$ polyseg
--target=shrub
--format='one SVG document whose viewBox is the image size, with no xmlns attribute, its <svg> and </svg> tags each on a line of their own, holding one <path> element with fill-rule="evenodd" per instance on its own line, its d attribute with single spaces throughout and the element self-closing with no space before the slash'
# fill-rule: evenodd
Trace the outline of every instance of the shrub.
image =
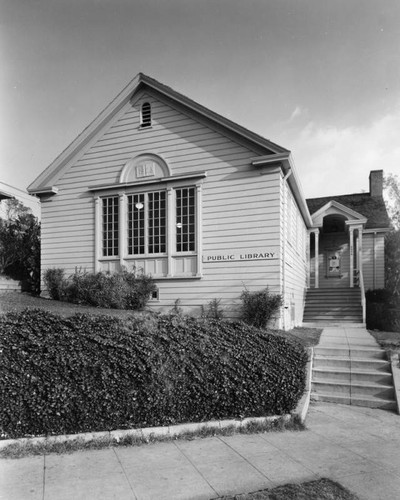
<svg viewBox="0 0 400 500">
<path fill-rule="evenodd" d="M 0 272 L 14 279 L 21 281 L 23 289 L 36 295 L 40 294 L 40 224 L 37 218 L 32 215 L 26 207 L 17 202 L 16 211 L 16 215 L 8 219 L 2 219 L 0 216 Z M 17 200 L 8 200 L 12 202 Z"/>
<path fill-rule="evenodd" d="M 124 270 L 118 273 L 89 273 L 78 270 L 66 280 L 62 269 L 48 269 L 44 275 L 44 280 L 49 291 L 51 298 L 58 300 L 63 300 L 78 304 L 83 304 L 97 307 L 117 309 L 127 309 L 134 310 L 143 308 L 147 303 L 151 294 L 156 288 L 151 276 L 146 275 L 142 273 L 130 272 Z"/>
<path fill-rule="evenodd" d="M 283 302 L 282 297 L 278 294 L 271 294 L 268 288 L 264 289 L 264 290 L 253 292 L 246 290 L 241 293 L 242 307 L 242 312 L 241 319 L 248 324 L 260 328 L 266 328 L 269 321 L 279 310 Z"/>
<path fill-rule="evenodd" d="M 375 290 L 368 290 L 366 293 L 366 320 L 367 328 L 384 331 L 400 331 L 400 299 L 391 292 L 393 291 L 386 289 L 377 289 Z"/>
<path fill-rule="evenodd" d="M 252 417 L 287 413 L 294 409 L 304 389 L 307 355 L 301 346 L 241 323 L 232 323 L 215 320 L 203 320 L 171 314 L 141 318 L 133 317 L 124 321 L 111 317 L 79 314 L 70 318 L 63 318 L 41 310 L 26 310 L 21 313 L 8 313 L 0 316 L 0 431 L 4 437 L 83 432 L 173 424 L 184 422 L 247 416 Z"/>
<path fill-rule="evenodd" d="M 217 299 L 213 298 L 207 305 L 207 307 L 201 306 L 201 317 L 204 319 L 222 319 L 224 316 L 224 311 L 220 308 L 221 299 Z"/>
<path fill-rule="evenodd" d="M 64 270 L 60 268 L 52 268 L 45 271 L 43 275 L 43 280 L 50 297 L 55 300 L 63 300 L 65 296 L 66 281 L 64 274 Z"/>
<path fill-rule="evenodd" d="M 385 286 L 392 294 L 394 296 L 400 299 L 400 228 L 396 231 L 393 231 L 385 235 Z"/>
</svg>

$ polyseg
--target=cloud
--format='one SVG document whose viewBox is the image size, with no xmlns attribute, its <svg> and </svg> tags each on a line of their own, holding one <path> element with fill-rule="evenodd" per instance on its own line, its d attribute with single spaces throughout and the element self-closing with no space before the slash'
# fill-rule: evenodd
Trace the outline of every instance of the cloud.
<svg viewBox="0 0 400 500">
<path fill-rule="evenodd" d="M 338 194 L 342 194 L 365 191 L 369 191 L 369 171 L 383 169 L 385 173 L 400 174 L 400 142 L 399 138 L 400 124 L 400 105 L 393 112 L 363 126 L 342 128 L 336 127 L 323 127 L 314 122 L 308 122 L 303 128 L 289 131 L 291 137 L 287 137 L 283 143 L 292 151 L 304 192 L 306 197 L 315 197 Z"/>
<path fill-rule="evenodd" d="M 301 115 L 302 113 L 303 112 L 301 107 L 297 106 L 296 107 L 292 113 L 288 121 L 289 123 L 291 122 Z"/>
</svg>

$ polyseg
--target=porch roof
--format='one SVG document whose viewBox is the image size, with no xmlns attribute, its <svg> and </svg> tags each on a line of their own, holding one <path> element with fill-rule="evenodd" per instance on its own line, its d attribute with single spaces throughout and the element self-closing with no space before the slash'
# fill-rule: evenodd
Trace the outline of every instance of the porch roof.
<svg viewBox="0 0 400 500">
<path fill-rule="evenodd" d="M 307 199 L 307 205 L 311 215 L 312 215 L 325 205 L 331 201 L 335 201 L 359 213 L 368 219 L 364 229 L 390 228 L 391 224 L 387 213 L 384 201 L 382 197 L 373 197 L 368 193 L 361 193 L 357 194 L 341 195 L 317 198 Z"/>
</svg>

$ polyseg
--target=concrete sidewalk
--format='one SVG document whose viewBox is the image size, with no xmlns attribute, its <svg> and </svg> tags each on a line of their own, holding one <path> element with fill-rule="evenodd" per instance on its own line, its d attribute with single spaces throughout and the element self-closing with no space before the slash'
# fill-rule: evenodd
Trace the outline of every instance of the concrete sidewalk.
<svg viewBox="0 0 400 500">
<path fill-rule="evenodd" d="M 393 413 L 381 410 L 325 403 L 311 405 L 306 423 L 308 431 L 220 437 L 153 444 L 140 447 L 107 449 L 98 451 L 77 452 L 69 455 L 53 455 L 12 460 L 0 460 L 0 498 L 10 500 L 47 499 L 51 500 L 78 499 L 86 500 L 181 499 L 211 499 L 223 495 L 248 492 L 291 482 L 301 482 L 325 476 L 337 481 L 355 493 L 362 499 L 387 500 L 400 498 L 400 417 Z"/>
<path fill-rule="evenodd" d="M 319 342 L 318 347 L 332 346 L 333 347 L 346 347 L 350 350 L 355 350 L 358 348 L 374 348 L 372 349 L 380 348 L 373 336 L 367 331 L 365 327 L 361 325 L 347 324 L 342 324 L 328 327 L 324 327 Z"/>
</svg>

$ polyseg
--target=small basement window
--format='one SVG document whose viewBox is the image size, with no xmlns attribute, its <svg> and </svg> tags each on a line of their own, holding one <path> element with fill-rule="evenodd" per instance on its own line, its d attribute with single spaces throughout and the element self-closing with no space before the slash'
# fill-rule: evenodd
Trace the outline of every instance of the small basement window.
<svg viewBox="0 0 400 500">
<path fill-rule="evenodd" d="M 145 102 L 142 106 L 141 111 L 141 128 L 151 127 L 152 123 L 151 116 L 151 105 L 149 102 Z"/>
<path fill-rule="evenodd" d="M 157 287 L 155 290 L 151 292 L 150 296 L 150 300 L 159 300 L 159 290 Z"/>
</svg>

